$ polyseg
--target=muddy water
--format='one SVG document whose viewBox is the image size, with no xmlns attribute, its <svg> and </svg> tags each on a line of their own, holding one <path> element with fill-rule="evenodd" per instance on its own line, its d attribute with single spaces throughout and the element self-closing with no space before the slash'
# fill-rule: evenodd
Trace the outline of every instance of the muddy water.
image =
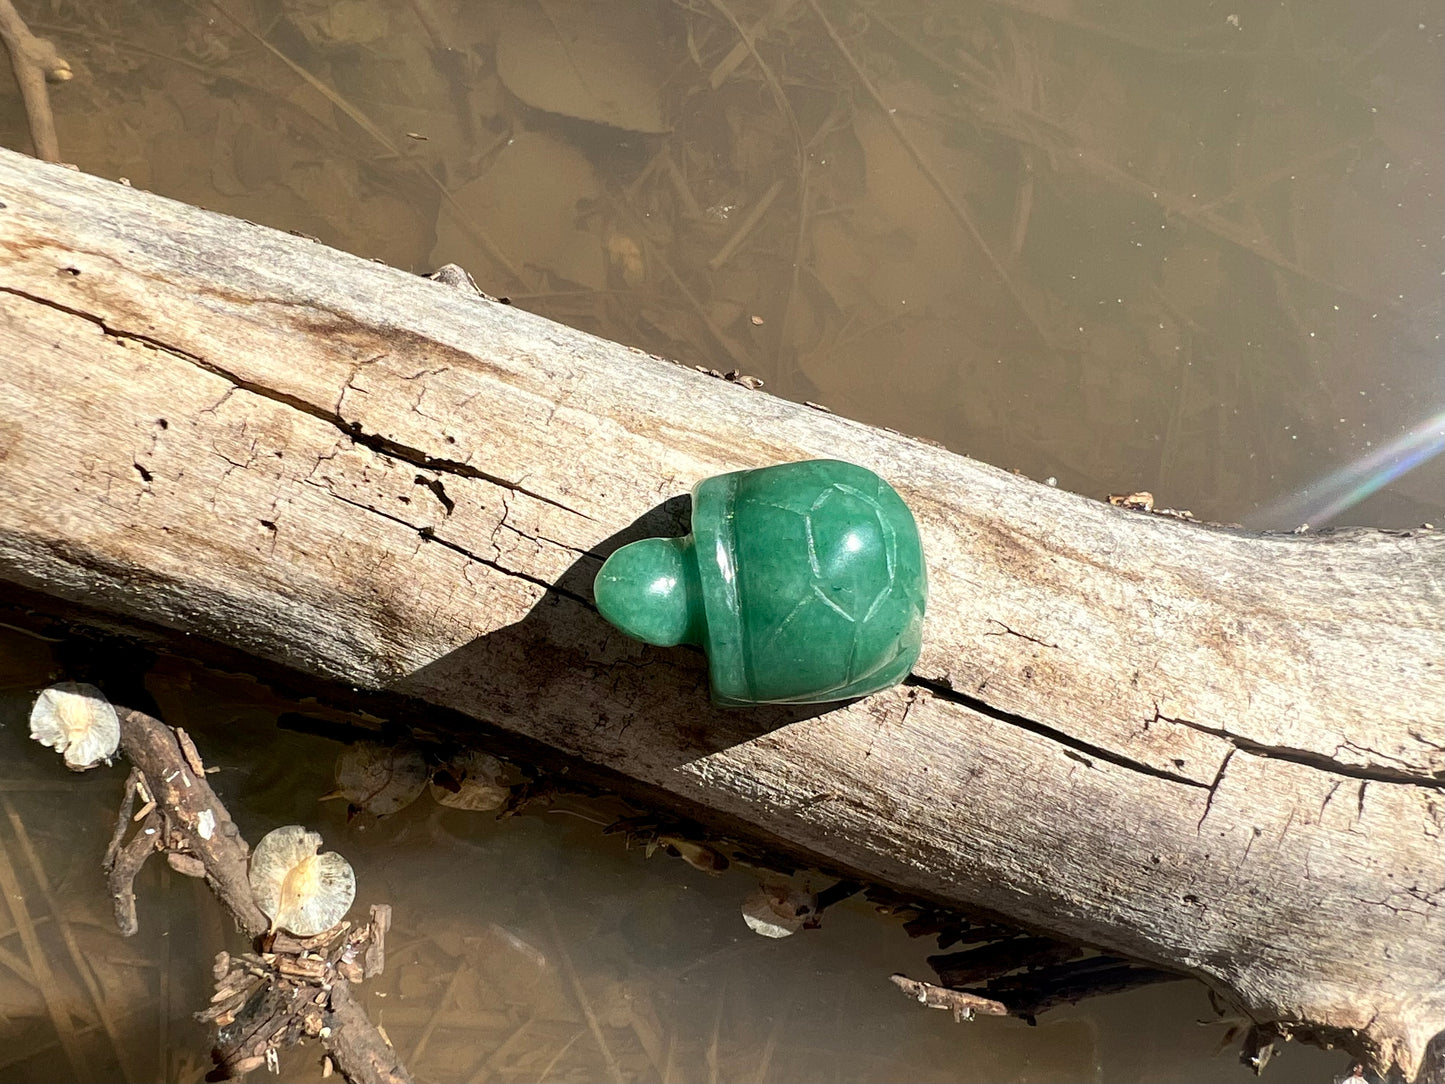
<svg viewBox="0 0 1445 1084">
<path fill-rule="evenodd" d="M 685 362 L 762 377 L 770 391 L 940 441 L 961 452 L 1095 497 L 1140 490 L 1204 518 L 1280 529 L 1346 523 L 1406 526 L 1440 519 L 1445 490 L 1441 291 L 1445 54 L 1439 6 L 1425 2 L 1196 5 L 885 0 L 631 0 L 599 6 L 581 1 L 253 0 L 221 6 L 33 0 L 26 13 L 63 48 L 79 76 L 54 94 L 62 153 L 81 168 L 424 272 L 449 259 L 465 265 L 485 290 L 557 319 Z M 0 103 L 0 140 L 25 147 L 24 115 L 13 92 Z"/>
<path fill-rule="evenodd" d="M 938 3 L 789 0 L 640 3 L 257 0 L 215 5 L 45 2 L 21 5 L 36 30 L 57 42 L 77 77 L 52 93 L 63 156 L 83 169 L 423 272 L 458 261 L 488 290 L 552 318 L 692 364 L 759 377 L 772 392 L 940 441 L 959 451 L 1092 496 L 1149 489 L 1159 504 L 1262 527 L 1440 522 L 1445 485 L 1440 293 L 1445 52 L 1437 6 Z M 961 1025 L 905 1002 L 885 981 L 897 969 L 925 977 L 927 945 L 860 904 L 830 910 L 823 928 L 774 944 L 749 935 L 736 908 L 755 880 L 736 870 L 717 878 L 602 836 L 586 810 L 530 814 L 501 823 L 421 803 L 373 825 L 346 821 L 344 803 L 326 802 L 335 745 L 275 728 L 268 709 L 205 677 L 169 674 L 153 695 L 206 738 L 224 795 L 251 837 L 292 819 L 316 827 L 357 865 L 363 896 L 398 908 L 397 951 L 369 1006 L 423 1079 L 605 1079 L 614 1061 L 630 1079 L 1243 1079 L 1201 988 L 1184 983 L 1049 1013 L 1035 1030 L 1011 1020 Z M 137 940 L 116 939 L 96 866 L 120 783 L 114 772 L 72 779 L 27 742 L 17 721 L 55 666 L 51 646 L 6 632 L 1 839 L 24 896 L 0 922 L 0 1079 L 78 1077 L 122 1067 L 135 1079 L 199 1079 L 207 1040 L 187 1014 L 206 1002 L 207 959 L 226 939 L 213 905 L 189 882 L 151 870 Z M 1328 1055 L 1288 1048 L 1269 1070 L 1275 1080 L 1323 1080 L 1344 1067 Z M 0 95 L 0 143 L 27 147 L 24 114 L 13 90 Z M 52 892 L 40 890 L 19 834 L 27 832 Z M 91 963 L 94 994 L 71 962 L 68 935 Z M 584 1020 L 600 1018 L 609 1053 Z M 317 1072 L 301 1058 L 285 1074 Z"/>
</svg>

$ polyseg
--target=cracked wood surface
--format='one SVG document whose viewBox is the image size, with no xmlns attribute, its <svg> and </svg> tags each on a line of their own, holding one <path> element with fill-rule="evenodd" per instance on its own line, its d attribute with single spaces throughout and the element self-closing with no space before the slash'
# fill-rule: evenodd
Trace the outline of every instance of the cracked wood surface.
<svg viewBox="0 0 1445 1084">
<path fill-rule="evenodd" d="M 1445 1021 L 1445 535 L 1427 531 L 1267 537 L 1152 517 L 1053 490 L 903 436 L 806 409 L 320 245 L 0 152 L 0 580 L 241 650 L 306 674 L 420 698 L 585 758 L 869 878 L 1200 976 L 1256 1017 L 1349 1043 L 1411 1073 Z M 818 456 L 853 459 L 891 480 L 917 514 L 932 588 L 922 656 L 908 685 L 834 710 L 712 710 L 698 652 L 644 648 L 612 631 L 589 604 L 592 574 L 641 516 L 656 531 L 682 527 L 671 499 L 718 471 Z"/>
</svg>

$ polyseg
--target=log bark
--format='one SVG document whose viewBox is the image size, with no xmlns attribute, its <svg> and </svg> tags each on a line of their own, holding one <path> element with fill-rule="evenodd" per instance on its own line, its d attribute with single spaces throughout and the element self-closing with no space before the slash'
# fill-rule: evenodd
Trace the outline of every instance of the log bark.
<svg viewBox="0 0 1445 1084">
<path fill-rule="evenodd" d="M 1200 977 L 1259 1021 L 1348 1046 L 1412 1076 L 1445 1014 L 1445 535 L 1429 530 L 1272 537 L 1154 517 L 1063 493 L 908 438 L 769 397 L 420 278 L 275 232 L 4 153 L 0 170 L 0 581 L 82 604 L 105 621 L 139 620 L 332 681 L 405 695 L 541 742 L 644 783 L 663 800 L 705 807 L 843 871 Z M 682 527 L 677 500 L 698 479 L 722 471 L 824 455 L 857 461 L 893 481 L 919 518 L 932 584 L 924 653 L 907 685 L 839 708 L 712 710 L 700 653 L 641 647 L 609 629 L 589 603 L 599 560 L 626 539 Z"/>
</svg>

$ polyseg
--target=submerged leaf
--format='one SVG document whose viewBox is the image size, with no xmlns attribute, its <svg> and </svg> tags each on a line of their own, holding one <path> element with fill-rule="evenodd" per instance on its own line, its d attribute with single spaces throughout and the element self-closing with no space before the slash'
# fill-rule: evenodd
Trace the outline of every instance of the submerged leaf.
<svg viewBox="0 0 1445 1084">
<path fill-rule="evenodd" d="M 511 787 L 506 781 L 506 768 L 497 758 L 477 751 L 468 751 L 451 757 L 435 772 L 429 785 L 432 796 L 440 805 L 471 811 L 489 811 L 501 809 L 511 796 Z"/>
<path fill-rule="evenodd" d="M 759 935 L 770 938 L 783 938 L 795 933 L 806 925 L 809 918 L 817 913 L 817 896 L 806 890 L 779 883 L 760 884 L 742 903 L 742 915 L 749 928 Z"/>
<path fill-rule="evenodd" d="M 409 745 L 388 746 L 370 742 L 360 742 L 344 750 L 338 757 L 335 774 L 339 794 L 355 807 L 380 817 L 395 813 L 416 801 L 426 787 L 429 775 L 426 763 L 419 750 Z"/>
<path fill-rule="evenodd" d="M 635 132 L 660 133 L 669 130 L 663 119 L 661 96 L 666 67 L 657 63 L 656 50 L 661 33 L 655 22 L 618 5 L 548 5 L 554 20 L 532 5 L 512 9 L 498 39 L 497 73 L 508 90 L 524 103 L 538 109 Z"/>
</svg>

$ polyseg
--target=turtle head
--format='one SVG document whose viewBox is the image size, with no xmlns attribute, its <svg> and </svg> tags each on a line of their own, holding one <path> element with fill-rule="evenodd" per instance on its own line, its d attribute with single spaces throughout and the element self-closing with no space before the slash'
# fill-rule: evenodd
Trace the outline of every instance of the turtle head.
<svg viewBox="0 0 1445 1084">
<path fill-rule="evenodd" d="M 691 535 L 684 537 L 642 539 L 619 548 L 605 561 L 594 582 L 595 601 L 601 616 L 631 637 L 659 646 L 702 644 L 706 627 L 698 569 Z"/>
</svg>

